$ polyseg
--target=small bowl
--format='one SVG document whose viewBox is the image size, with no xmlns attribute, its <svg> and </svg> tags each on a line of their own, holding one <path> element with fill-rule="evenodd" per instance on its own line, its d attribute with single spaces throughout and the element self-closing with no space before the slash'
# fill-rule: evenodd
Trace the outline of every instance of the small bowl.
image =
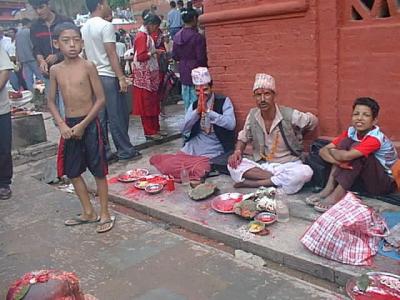
<svg viewBox="0 0 400 300">
<path fill-rule="evenodd" d="M 256 233 L 260 232 L 265 229 L 265 224 L 261 222 L 257 221 L 253 221 L 249 223 L 248 227 L 248 231 L 252 233 Z"/>
<path fill-rule="evenodd" d="M 277 221 L 277 218 L 275 214 L 268 212 L 262 212 L 258 214 L 254 217 L 254 220 L 265 224 L 268 225 L 273 223 Z"/>
<path fill-rule="evenodd" d="M 149 184 L 145 187 L 145 191 L 150 194 L 155 194 L 159 193 L 163 190 L 164 186 L 163 184 Z"/>
<path fill-rule="evenodd" d="M 145 190 L 145 189 L 150 183 L 148 181 L 144 180 L 138 180 L 140 181 L 136 181 L 134 184 L 134 187 L 138 189 Z"/>
</svg>

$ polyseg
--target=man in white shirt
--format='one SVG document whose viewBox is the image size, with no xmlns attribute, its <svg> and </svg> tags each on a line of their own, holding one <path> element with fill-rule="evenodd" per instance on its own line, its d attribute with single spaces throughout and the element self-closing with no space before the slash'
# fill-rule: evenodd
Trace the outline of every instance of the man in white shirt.
<svg viewBox="0 0 400 300">
<path fill-rule="evenodd" d="M 4 28 L 0 26 L 0 46 L 5 50 L 9 57 L 10 56 L 15 56 L 15 48 L 13 47 L 11 38 L 7 37 L 4 32 Z"/>
<path fill-rule="evenodd" d="M 87 59 L 95 63 L 102 82 L 106 97 L 106 108 L 99 114 L 101 126 L 107 138 L 107 123 L 109 124 L 112 137 L 117 150 L 117 155 L 119 160 L 127 160 L 140 158 L 140 154 L 131 143 L 128 135 L 129 121 L 129 113 L 127 103 L 121 93 L 126 93 L 128 89 L 128 83 L 124 74 L 120 66 L 116 50 L 116 40 L 114 27 L 111 23 L 103 19 L 109 7 L 106 0 L 86 0 L 86 5 L 91 14 L 91 18 L 85 23 L 81 30 L 84 41 L 85 51 Z M 112 155 L 109 143 L 106 142 L 107 158 L 112 160 Z"/>
<path fill-rule="evenodd" d="M 6 84 L 9 80 L 10 72 L 14 67 L 10 60 L 8 55 L 4 49 L 0 46 L 0 200 L 5 200 L 11 198 L 11 191 L 10 186 L 13 173 L 11 150 L 11 139 L 12 135 L 11 128 L 11 119 L 10 106 Z"/>
</svg>

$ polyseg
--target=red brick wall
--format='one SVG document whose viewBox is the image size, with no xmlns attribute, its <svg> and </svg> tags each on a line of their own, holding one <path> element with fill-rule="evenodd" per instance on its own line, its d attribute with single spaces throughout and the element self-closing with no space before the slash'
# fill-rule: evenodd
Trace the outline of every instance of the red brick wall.
<svg viewBox="0 0 400 300">
<path fill-rule="evenodd" d="M 334 136 L 349 125 L 351 104 L 356 97 L 368 95 L 378 99 L 382 107 L 380 123 L 387 135 L 400 141 L 400 133 L 396 125 L 400 107 L 395 103 L 400 96 L 400 89 L 396 89 L 400 78 L 400 47 L 400 23 L 395 14 L 391 18 L 378 20 L 365 18 L 362 22 L 351 20 L 351 5 L 362 0 L 327 1 L 323 0 L 210 0 L 204 2 L 205 14 L 200 20 L 205 24 L 209 62 L 216 89 L 230 96 L 234 103 L 240 128 L 248 111 L 254 104 L 251 96 L 254 76 L 258 72 L 266 72 L 276 77 L 278 94 L 277 99 L 279 103 L 317 114 L 320 120 L 320 134 Z M 388 0 L 390 5 L 395 5 L 395 1 Z"/>
</svg>

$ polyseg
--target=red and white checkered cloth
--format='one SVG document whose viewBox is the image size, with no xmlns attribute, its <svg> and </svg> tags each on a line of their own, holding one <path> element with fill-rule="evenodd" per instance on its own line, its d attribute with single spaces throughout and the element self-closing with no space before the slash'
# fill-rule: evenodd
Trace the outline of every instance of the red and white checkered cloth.
<svg viewBox="0 0 400 300">
<path fill-rule="evenodd" d="M 353 193 L 347 193 L 345 197 L 317 219 L 304 234 L 301 240 L 305 247 L 317 255 L 347 264 L 356 265 L 371 265 L 371 258 L 378 252 L 378 243 L 381 238 L 370 233 L 382 234 L 384 231 L 384 221 L 377 216 L 373 210 L 364 204 Z"/>
</svg>

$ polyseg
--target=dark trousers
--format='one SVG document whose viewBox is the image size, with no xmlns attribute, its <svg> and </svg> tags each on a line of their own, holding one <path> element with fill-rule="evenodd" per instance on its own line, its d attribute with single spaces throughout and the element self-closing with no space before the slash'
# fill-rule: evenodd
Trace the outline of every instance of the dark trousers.
<svg viewBox="0 0 400 300">
<path fill-rule="evenodd" d="M 0 188 L 7 188 L 11 184 L 11 180 L 13 175 L 13 169 L 11 151 L 12 136 L 11 117 L 11 113 L 10 113 L 0 115 Z"/>
<path fill-rule="evenodd" d="M 351 162 L 352 170 L 337 168 L 333 175 L 336 181 L 346 190 L 350 190 L 356 186 L 361 186 L 363 190 L 372 195 L 383 195 L 391 193 L 396 190 L 396 184 L 393 178 L 386 173 L 384 168 L 372 153 L 367 157 L 361 157 L 352 161 Z M 344 150 L 348 150 L 358 143 L 349 138 L 347 138 L 339 144 L 338 148 Z"/>
<path fill-rule="evenodd" d="M 118 158 L 123 159 L 128 159 L 135 155 L 137 151 L 131 143 L 128 133 L 129 125 L 129 113 L 127 103 L 122 95 L 119 91 L 118 79 L 113 77 L 101 76 L 100 77 L 104 89 L 106 100 L 106 106 L 100 111 L 99 116 L 101 127 L 107 141 L 105 147 L 108 158 L 112 154 L 108 140 L 108 124 L 109 126 L 112 138 L 117 151 Z"/>
</svg>

